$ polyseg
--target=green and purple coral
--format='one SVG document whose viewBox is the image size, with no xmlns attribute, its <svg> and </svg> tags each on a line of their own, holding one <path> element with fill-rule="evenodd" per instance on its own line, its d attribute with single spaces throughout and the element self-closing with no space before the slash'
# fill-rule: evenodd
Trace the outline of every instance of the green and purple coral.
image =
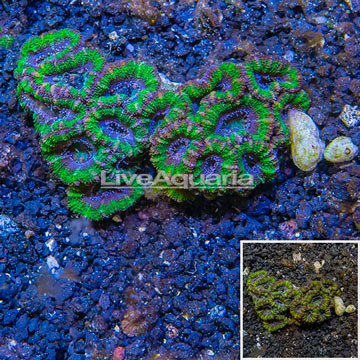
<svg viewBox="0 0 360 360">
<path fill-rule="evenodd" d="M 294 286 L 291 282 L 284 280 L 278 281 L 264 270 L 260 270 L 249 275 L 246 286 L 248 293 L 253 301 L 256 313 L 263 322 L 264 328 L 271 332 L 279 330 L 288 325 L 294 324 L 299 326 L 304 325 L 321 323 L 331 317 L 331 310 L 334 306 L 334 296 L 339 294 L 338 286 L 336 282 L 328 280 L 316 281 L 310 282 L 307 286 L 298 288 Z"/>
<path fill-rule="evenodd" d="M 201 78 L 189 81 L 174 90 L 166 90 L 155 68 L 143 62 L 124 60 L 107 64 L 103 55 L 99 51 L 85 47 L 81 34 L 77 30 L 64 29 L 29 38 L 21 49 L 21 55 L 14 73 L 18 80 L 17 93 L 21 106 L 33 115 L 35 129 L 39 134 L 42 153 L 54 175 L 69 186 L 68 192 L 69 208 L 76 213 L 95 220 L 110 216 L 116 212 L 125 210 L 136 202 L 143 194 L 143 184 L 135 181 L 126 191 L 127 182 L 118 181 L 119 189 L 101 188 L 100 181 L 105 170 L 112 180 L 118 180 L 121 174 L 130 173 L 135 180 L 138 173 L 127 164 L 141 163 L 149 156 L 155 173 L 162 173 L 175 181 L 185 175 L 191 178 L 191 186 L 174 187 L 166 181 L 161 183 L 161 193 L 177 201 L 192 199 L 199 193 L 209 198 L 229 193 L 245 196 L 254 186 L 274 179 L 279 168 L 278 153 L 282 146 L 288 143 L 288 130 L 286 124 L 286 114 L 289 107 L 307 110 L 309 103 L 307 95 L 301 88 L 301 78 L 298 70 L 282 59 L 266 56 L 253 56 L 242 65 L 228 62 L 210 67 Z M 248 188 L 234 188 L 229 180 L 242 175 L 252 180 Z M 272 326 L 277 327 L 282 318 L 275 318 Z"/>
</svg>

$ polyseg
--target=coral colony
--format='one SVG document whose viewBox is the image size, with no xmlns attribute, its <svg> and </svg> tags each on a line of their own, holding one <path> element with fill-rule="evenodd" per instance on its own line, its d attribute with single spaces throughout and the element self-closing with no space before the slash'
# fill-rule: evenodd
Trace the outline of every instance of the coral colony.
<svg viewBox="0 0 360 360">
<path fill-rule="evenodd" d="M 288 107 L 306 111 L 309 106 L 308 96 L 301 88 L 301 77 L 297 70 L 282 59 L 265 56 L 253 56 L 243 64 L 225 63 L 212 67 L 199 79 L 187 82 L 174 90 L 164 90 L 157 72 L 152 66 L 132 60 L 125 60 L 108 64 L 98 50 L 85 48 L 80 32 L 68 29 L 62 29 L 31 38 L 23 45 L 15 74 L 18 80 L 17 94 L 24 109 L 32 113 L 36 130 L 40 135 L 41 150 L 53 173 L 68 186 L 68 206 L 75 213 L 97 220 L 128 208 L 143 195 L 144 190 L 136 180 L 130 187 L 107 189 L 100 186 L 101 171 L 106 171 L 106 179 L 114 179 L 117 173 L 131 175 L 136 174 L 136 167 L 129 164 L 137 164 L 149 154 L 151 162 L 157 172 L 163 171 L 169 176 L 180 174 L 191 174 L 202 186 L 188 189 L 169 187 L 164 183 L 161 192 L 171 198 L 180 201 L 191 199 L 198 194 L 211 197 L 231 192 L 241 195 L 247 194 L 243 189 L 230 189 L 225 185 L 215 187 L 201 180 L 208 174 L 225 175 L 229 174 L 252 175 L 254 186 L 273 179 L 278 171 L 278 150 L 289 142 L 289 132 L 285 123 Z"/>
<path fill-rule="evenodd" d="M 274 277 L 268 275 L 267 271 L 261 270 L 250 274 L 247 283 L 247 290 L 254 303 L 256 312 L 263 322 L 264 328 L 269 331 L 276 331 L 290 324 L 302 325 L 320 323 L 330 318 L 331 314 L 330 310 L 334 305 L 333 297 L 338 294 L 338 287 L 336 283 L 328 280 L 320 281 L 312 281 L 306 287 L 296 288 L 287 280 L 276 281 Z"/>
</svg>

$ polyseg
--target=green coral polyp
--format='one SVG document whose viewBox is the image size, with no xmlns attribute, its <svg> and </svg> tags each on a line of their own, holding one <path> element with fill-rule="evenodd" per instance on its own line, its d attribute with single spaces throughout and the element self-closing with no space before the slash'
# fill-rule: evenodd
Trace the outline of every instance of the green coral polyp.
<svg viewBox="0 0 360 360">
<path fill-rule="evenodd" d="M 51 151 L 47 151 L 43 150 L 43 156 L 49 163 L 49 165 L 54 174 L 60 178 L 64 183 L 68 184 L 91 183 L 100 179 L 101 172 L 109 161 L 114 161 L 115 157 L 108 153 L 111 150 L 95 143 L 82 135 L 69 137 L 71 138 L 66 141 L 59 141 L 57 144 L 53 144 Z"/>
<path fill-rule="evenodd" d="M 142 116 L 145 120 L 147 126 L 149 130 L 149 135 L 153 135 L 157 128 L 158 127 L 163 127 L 172 123 L 180 119 L 187 110 L 188 106 L 186 102 L 180 95 L 175 92 L 171 91 L 159 91 L 147 100 L 145 104 L 142 112 Z"/>
<path fill-rule="evenodd" d="M 151 146 L 150 153 L 152 162 L 158 170 L 162 170 L 167 174 L 172 175 L 184 173 L 188 173 L 195 167 L 198 154 L 198 150 L 202 143 L 203 139 L 203 132 L 201 128 L 191 122 L 186 122 L 178 121 L 166 126 L 158 127 L 156 133 L 150 137 Z"/>
<path fill-rule="evenodd" d="M 5 29 L 4 28 L 0 26 L 0 47 L 7 49 L 11 46 L 14 41 L 14 37 L 5 33 Z"/>
<path fill-rule="evenodd" d="M 133 172 L 135 162 L 141 166 L 148 153 L 155 171 L 165 173 L 181 187 L 175 187 L 164 180 L 161 193 L 177 201 L 192 199 L 200 193 L 209 199 L 229 192 L 244 196 L 252 187 L 273 179 L 278 171 L 278 151 L 287 141 L 286 110 L 291 107 L 307 110 L 309 102 L 306 92 L 300 91 L 301 79 L 297 70 L 281 59 L 263 56 L 250 58 L 244 66 L 227 62 L 210 67 L 200 79 L 190 81 L 178 87 L 166 88 L 154 67 L 136 60 L 123 60 L 108 64 L 100 52 L 86 47 L 80 33 L 70 29 L 61 29 L 28 39 L 23 46 L 14 74 L 18 80 L 17 93 L 21 106 L 33 115 L 35 129 L 39 133 L 41 150 L 52 171 L 60 180 L 69 185 L 69 208 L 78 214 L 94 219 L 111 216 L 114 212 L 125 210 L 137 200 L 141 192 L 137 187 L 130 192 L 98 188 L 98 183 L 103 170 L 113 175 L 115 170 Z M 276 286 L 271 305 L 279 311 L 288 304 L 288 291 L 294 299 L 297 295 L 286 282 Z M 260 277 L 253 287 L 253 301 L 263 301 L 262 292 L 273 286 L 271 278 L 264 278 Z M 276 328 L 285 324 L 282 316 L 266 320 L 268 328 Z M 232 189 L 238 175 L 248 177 L 248 187 Z M 192 184 L 185 188 L 181 175 L 192 175 Z"/>
<path fill-rule="evenodd" d="M 86 109 L 82 103 L 72 100 L 60 99 L 50 103 L 43 103 L 37 112 L 33 112 L 34 125 L 36 130 L 43 136 L 51 134 L 55 139 L 58 133 L 67 129 L 72 130 L 70 129 L 78 128 L 86 116 Z M 45 147 L 46 147 L 45 142 L 43 142 Z"/>
<path fill-rule="evenodd" d="M 35 70 L 41 63 L 44 67 L 47 62 L 61 59 L 81 45 L 82 39 L 81 35 L 78 31 L 65 28 L 61 30 L 57 30 L 43 34 L 40 36 L 35 36 L 26 41 L 21 50 L 21 55 L 22 55 L 18 61 L 18 65 L 14 72 L 16 77 L 20 76 L 24 70 Z M 35 58 L 39 55 L 39 59 Z"/>
<path fill-rule="evenodd" d="M 38 71 L 35 71 L 31 74 L 34 79 L 35 87 L 41 86 L 44 92 L 44 96 L 53 97 L 61 97 L 77 99 L 85 99 L 89 94 L 97 74 L 97 72 L 101 71 L 104 65 L 104 58 L 98 51 L 94 50 L 85 49 L 75 54 L 69 56 L 63 61 L 55 63 L 47 63 L 40 67 Z"/>
<path fill-rule="evenodd" d="M 97 187 L 85 188 L 72 186 L 67 190 L 68 200 L 68 207 L 75 213 L 93 220 L 99 220 L 105 217 L 110 217 L 114 212 L 124 211 L 134 204 L 137 200 L 143 196 L 144 192 L 140 184 L 135 181 L 131 187 L 124 187 L 125 183 L 120 176 L 120 183 L 118 188 L 115 187 L 111 189 Z M 122 173 L 130 178 L 134 174 L 128 173 Z M 114 178 L 106 180 L 113 182 Z"/>
<path fill-rule="evenodd" d="M 277 97 L 281 92 L 286 91 L 292 93 L 300 90 L 301 84 L 301 78 L 296 68 L 293 67 L 282 59 L 266 56 L 252 56 L 244 65 L 244 72 L 246 83 L 252 94 L 262 100 L 269 102 L 277 99 Z"/>
<path fill-rule="evenodd" d="M 235 146 L 237 150 L 240 170 L 240 174 L 247 174 L 252 176 L 254 186 L 265 182 L 274 179 L 279 168 L 278 159 L 274 150 L 267 145 L 261 142 L 250 142 L 248 141 Z"/>
<path fill-rule="evenodd" d="M 225 101 L 234 101 L 243 93 L 244 87 L 242 76 L 242 68 L 238 65 L 231 63 L 223 63 L 217 66 L 213 66 L 206 72 L 201 80 L 190 81 L 181 87 L 181 91 L 186 94 L 192 99 L 205 99 L 205 102 L 209 103 L 213 103 Z"/>
<path fill-rule="evenodd" d="M 250 95 L 244 95 L 236 101 L 232 103 L 228 102 L 221 103 L 210 106 L 204 111 L 199 111 L 197 117 L 199 122 L 205 130 L 207 135 L 211 134 L 215 134 L 219 136 L 234 138 L 235 137 L 240 141 L 250 140 L 259 141 L 266 141 L 271 137 L 274 122 L 268 106 Z"/>
<path fill-rule="evenodd" d="M 210 137 L 204 140 L 204 146 L 196 161 L 196 165 L 193 171 L 194 179 L 195 183 L 198 184 L 198 188 L 201 192 L 218 193 L 226 191 L 226 186 L 230 184 L 233 174 L 237 174 L 239 169 L 237 159 L 236 152 L 228 146 L 225 142 L 214 137 Z"/>
<path fill-rule="evenodd" d="M 147 141 L 147 132 L 141 119 L 132 116 L 127 113 L 121 108 L 112 107 L 110 108 L 99 108 L 90 113 L 85 122 L 85 128 L 89 137 L 91 137 L 93 141 L 109 147 L 114 153 L 119 153 L 119 155 L 134 156 L 138 155 L 144 147 Z"/>
<path fill-rule="evenodd" d="M 104 104 L 114 103 L 112 104 L 126 102 L 126 109 L 131 112 L 137 112 L 142 108 L 143 104 L 149 93 L 154 92 L 159 88 L 160 80 L 154 68 L 143 62 L 138 62 L 131 60 L 125 60 L 108 65 L 96 80 L 96 84 L 92 91 L 92 99 Z"/>
<path fill-rule="evenodd" d="M 289 130 L 286 125 L 287 115 L 289 108 L 296 108 L 302 111 L 307 112 L 310 106 L 310 101 L 308 96 L 305 91 L 301 90 L 300 92 L 292 94 L 293 93 L 286 93 L 282 94 L 278 100 L 272 105 L 275 122 L 275 129 L 274 134 L 272 140 L 277 148 L 289 143 Z"/>
<path fill-rule="evenodd" d="M 289 321 L 287 317 L 283 315 L 276 315 L 273 319 L 265 321 L 263 323 L 265 329 L 271 332 L 277 331 L 285 327 L 289 324 Z"/>
<path fill-rule="evenodd" d="M 277 296 L 282 296 L 287 297 L 293 290 L 293 285 L 288 281 L 286 280 L 276 281 L 272 289 L 273 294 Z"/>
<path fill-rule="evenodd" d="M 335 294 L 339 294 L 336 282 L 328 280 L 318 281 L 313 281 L 304 287 L 296 288 L 287 280 L 276 281 L 274 277 L 268 275 L 267 271 L 262 270 L 257 272 L 250 274 L 246 285 L 248 293 L 252 297 L 256 313 L 263 322 L 264 328 L 269 331 L 276 331 L 284 327 L 289 324 L 303 325 L 307 325 L 320 323 L 330 318 L 331 314 L 331 309 L 334 305 L 332 299 Z M 268 286 L 263 286 L 263 284 L 268 284 Z"/>
</svg>

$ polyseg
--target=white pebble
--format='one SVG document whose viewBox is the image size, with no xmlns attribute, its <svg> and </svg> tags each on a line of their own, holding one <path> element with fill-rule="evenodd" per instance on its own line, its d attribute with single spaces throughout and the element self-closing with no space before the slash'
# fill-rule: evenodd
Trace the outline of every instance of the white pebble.
<svg viewBox="0 0 360 360">
<path fill-rule="evenodd" d="M 46 259 L 47 265 L 50 270 L 59 268 L 59 265 L 55 257 L 51 255 L 49 255 Z"/>
<path fill-rule="evenodd" d="M 130 52 L 132 53 L 135 49 L 133 45 L 129 43 L 126 45 L 126 49 Z"/>
</svg>

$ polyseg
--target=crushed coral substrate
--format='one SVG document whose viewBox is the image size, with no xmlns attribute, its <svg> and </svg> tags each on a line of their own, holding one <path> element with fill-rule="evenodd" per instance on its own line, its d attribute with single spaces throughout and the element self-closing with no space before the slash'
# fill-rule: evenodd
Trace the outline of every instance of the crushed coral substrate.
<svg viewBox="0 0 360 360">
<path fill-rule="evenodd" d="M 284 0 L 278 1 L 203 0 L 169 1 L 52 0 L 38 1 L 0 1 L 0 343 L 0 358 L 48 360 L 117 359 L 238 359 L 240 346 L 239 253 L 241 239 L 358 239 L 360 223 L 359 191 L 360 187 L 360 169 L 357 158 L 343 166 L 321 161 L 314 172 L 306 173 L 295 168 L 286 145 L 278 154 L 279 168 L 274 179 L 258 186 L 247 197 L 200 197 L 180 203 L 158 199 L 157 194 L 148 193 L 125 211 L 106 220 L 95 222 L 74 216 L 67 208 L 66 186 L 51 175 L 51 170 L 42 158 L 36 121 L 21 108 L 16 93 L 18 82 L 13 74 L 19 60 L 21 48 L 29 38 L 69 27 L 81 33 L 88 50 L 102 52 L 108 64 L 129 59 L 148 64 L 172 82 L 183 84 L 202 77 L 210 67 L 228 62 L 240 65 L 257 53 L 287 60 L 303 77 L 303 87 L 312 103 L 308 113 L 320 129 L 321 137 L 327 144 L 339 136 L 349 136 L 357 147 L 360 143 L 359 127 L 346 127 L 339 117 L 345 105 L 358 106 L 360 89 L 359 46 L 360 19 L 358 2 L 337 0 L 311 1 Z M 329 342 L 323 354 L 353 355 L 353 348 L 345 341 Z M 275 333 L 283 349 L 291 349 L 291 343 L 281 330 Z M 150 158 L 135 165 L 148 172 Z M 344 316 L 343 330 L 353 326 Z M 82 150 L 90 141 L 73 144 Z M 323 343 L 323 337 L 317 336 L 314 348 Z M 70 193 L 75 202 L 79 193 L 73 189 Z M 324 321 L 321 326 L 333 326 L 331 321 Z M 333 337 L 330 331 L 317 333 Z M 257 331 L 265 332 L 259 321 Z M 298 337 L 302 336 L 299 328 L 295 327 Z M 184 193 L 170 195 L 183 198 Z"/>
</svg>

